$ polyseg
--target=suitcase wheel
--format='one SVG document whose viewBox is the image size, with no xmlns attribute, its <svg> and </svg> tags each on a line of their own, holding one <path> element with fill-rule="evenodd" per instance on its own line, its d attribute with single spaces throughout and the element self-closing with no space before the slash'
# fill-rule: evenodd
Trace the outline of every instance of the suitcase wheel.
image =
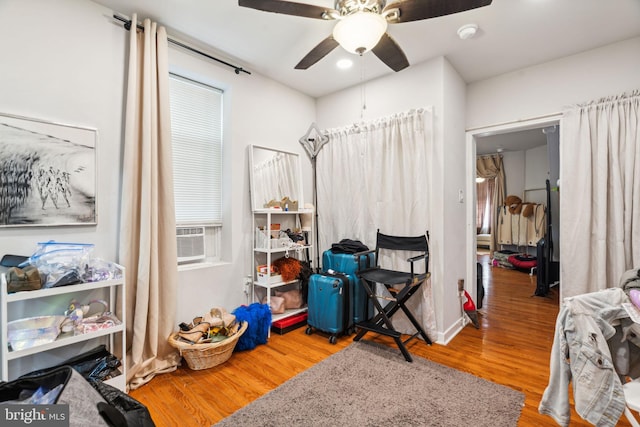
<svg viewBox="0 0 640 427">
<path fill-rule="evenodd" d="M 333 336 L 330 336 L 329 341 L 330 344 L 334 344 L 335 345 L 337 341 L 337 339 L 335 335 L 331 335 Z"/>
<path fill-rule="evenodd" d="M 312 333 L 312 327 L 308 326 L 305 331 L 306 335 L 311 335 Z"/>
</svg>

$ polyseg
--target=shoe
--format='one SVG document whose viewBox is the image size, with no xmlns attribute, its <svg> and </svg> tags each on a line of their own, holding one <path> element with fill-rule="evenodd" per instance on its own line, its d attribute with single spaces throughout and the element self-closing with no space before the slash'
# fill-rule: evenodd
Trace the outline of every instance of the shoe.
<svg viewBox="0 0 640 427">
<path fill-rule="evenodd" d="M 206 322 L 202 322 L 187 331 L 179 331 L 178 334 L 179 338 L 191 343 L 196 343 L 200 342 L 204 338 L 208 338 L 208 334 L 210 326 L 210 324 Z"/>
<path fill-rule="evenodd" d="M 229 313 L 223 308 L 212 308 L 209 313 L 204 316 L 204 321 L 210 323 L 211 327 L 224 327 L 229 326 L 234 323 L 236 318 L 235 315 Z"/>
</svg>

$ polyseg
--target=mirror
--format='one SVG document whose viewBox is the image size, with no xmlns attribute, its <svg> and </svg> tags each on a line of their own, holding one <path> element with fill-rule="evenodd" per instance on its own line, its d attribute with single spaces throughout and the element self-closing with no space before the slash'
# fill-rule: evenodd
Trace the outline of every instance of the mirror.
<svg viewBox="0 0 640 427">
<path fill-rule="evenodd" d="M 272 200 L 278 202 L 287 197 L 292 201 L 297 202 L 298 208 L 303 208 L 301 164 L 298 154 L 259 146 L 250 145 L 250 173 L 251 201 L 253 211 L 265 209 Z"/>
</svg>

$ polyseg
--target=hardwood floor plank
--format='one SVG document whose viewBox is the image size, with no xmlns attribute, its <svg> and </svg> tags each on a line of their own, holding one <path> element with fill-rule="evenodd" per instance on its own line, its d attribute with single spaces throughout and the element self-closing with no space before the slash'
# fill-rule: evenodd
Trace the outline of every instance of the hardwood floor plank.
<svg viewBox="0 0 640 427">
<path fill-rule="evenodd" d="M 539 414 L 537 409 L 543 392 L 548 382 L 550 353 L 559 305 L 557 288 L 552 288 L 549 297 L 535 297 L 536 278 L 526 273 L 488 266 L 488 255 L 478 258 L 483 264 L 485 292 L 483 308 L 479 310 L 480 330 L 468 325 L 446 346 L 435 344 L 430 346 L 421 341 L 414 340 L 408 344 L 409 351 L 413 354 L 512 388 L 525 393 L 525 402 L 518 426 L 556 426 L 552 418 Z M 266 345 L 259 346 L 253 350 L 234 353 L 229 361 L 217 367 L 194 372 L 184 365 L 174 372 L 158 376 L 146 385 L 129 394 L 147 406 L 157 426 L 207 427 L 222 419 L 327 357 L 352 343 L 352 337 L 339 338 L 337 344 L 331 346 L 326 335 L 318 333 L 306 336 L 304 327 L 283 335 L 273 334 Z M 378 341 L 395 348 L 391 339 L 369 333 L 363 339 Z M 572 426 L 590 426 L 572 410 Z M 630 426 L 622 416 L 618 426 Z"/>
</svg>

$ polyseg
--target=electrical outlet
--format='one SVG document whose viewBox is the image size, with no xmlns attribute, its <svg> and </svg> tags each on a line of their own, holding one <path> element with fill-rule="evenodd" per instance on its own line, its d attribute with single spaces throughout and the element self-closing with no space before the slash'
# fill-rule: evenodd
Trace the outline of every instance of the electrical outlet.
<svg viewBox="0 0 640 427">
<path fill-rule="evenodd" d="M 248 296 L 249 294 L 250 296 L 251 287 L 253 280 L 252 276 L 246 276 L 244 279 L 244 294 Z"/>
<path fill-rule="evenodd" d="M 464 194 L 462 189 L 459 189 L 458 192 L 458 197 L 459 203 L 463 203 L 464 201 Z"/>
</svg>

